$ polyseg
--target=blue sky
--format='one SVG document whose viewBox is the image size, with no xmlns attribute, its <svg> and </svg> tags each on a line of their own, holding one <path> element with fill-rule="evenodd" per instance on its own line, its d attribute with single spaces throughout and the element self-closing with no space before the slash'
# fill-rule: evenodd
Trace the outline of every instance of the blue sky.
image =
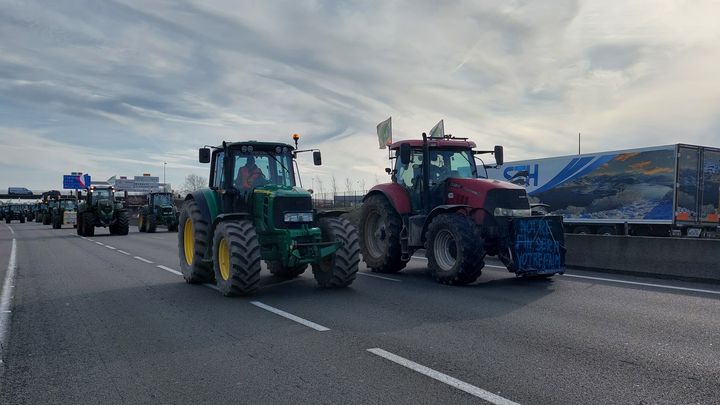
<svg viewBox="0 0 720 405">
<path fill-rule="evenodd" d="M 343 190 L 346 177 L 358 186 L 386 180 L 387 152 L 378 150 L 374 125 L 392 115 L 395 139 L 415 137 L 444 118 L 446 132 L 471 138 L 481 147 L 504 144 L 507 160 L 575 153 L 578 132 L 583 132 L 583 152 L 610 150 L 682 142 L 720 147 L 720 41 L 720 4 L 716 1 L 446 1 L 110 1 L 0 1 L 0 187 L 60 188 L 62 173 L 84 171 L 98 179 L 149 172 L 162 177 L 163 162 L 167 162 L 167 179 L 177 187 L 188 173 L 206 175 L 207 167 L 196 163 L 198 146 L 245 139 L 289 141 L 292 133 L 301 133 L 301 146 L 322 148 L 324 167 L 313 167 L 309 156 L 300 161 L 306 187 L 313 177 L 327 185 L 333 173 Z"/>
</svg>

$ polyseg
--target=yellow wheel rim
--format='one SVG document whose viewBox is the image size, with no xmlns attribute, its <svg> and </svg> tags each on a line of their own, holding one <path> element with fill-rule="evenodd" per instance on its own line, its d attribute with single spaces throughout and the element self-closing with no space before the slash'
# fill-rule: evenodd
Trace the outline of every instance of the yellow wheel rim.
<svg viewBox="0 0 720 405">
<path fill-rule="evenodd" d="M 218 248 L 218 262 L 222 278 L 226 281 L 230 279 L 230 251 L 227 242 L 223 237 L 220 242 Z"/>
<path fill-rule="evenodd" d="M 183 235 L 183 245 L 184 249 L 185 259 L 188 265 L 192 265 L 194 254 L 194 232 L 193 228 L 192 219 L 188 218 L 185 222 L 184 230 Z"/>
<path fill-rule="evenodd" d="M 142 228 L 143 224 L 143 215 L 141 214 L 139 218 L 139 225 L 138 223 L 139 228 Z"/>
</svg>

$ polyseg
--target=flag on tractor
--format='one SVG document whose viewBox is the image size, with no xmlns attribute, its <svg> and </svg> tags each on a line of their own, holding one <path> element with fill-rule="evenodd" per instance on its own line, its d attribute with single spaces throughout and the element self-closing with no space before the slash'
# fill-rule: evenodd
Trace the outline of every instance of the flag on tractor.
<svg viewBox="0 0 720 405">
<path fill-rule="evenodd" d="M 434 138 L 443 138 L 445 134 L 444 129 L 444 120 L 441 120 L 430 130 L 429 137 Z"/>
<path fill-rule="evenodd" d="M 392 143 L 392 131 L 391 116 L 386 121 L 380 122 L 377 126 L 377 132 L 379 143 L 379 148 L 384 149 Z"/>
</svg>

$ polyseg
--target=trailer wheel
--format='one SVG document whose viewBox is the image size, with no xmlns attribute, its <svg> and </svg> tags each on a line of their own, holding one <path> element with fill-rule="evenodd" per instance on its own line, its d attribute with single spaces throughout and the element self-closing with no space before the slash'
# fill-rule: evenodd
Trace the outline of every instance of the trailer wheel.
<svg viewBox="0 0 720 405">
<path fill-rule="evenodd" d="M 180 265 L 183 276 L 187 283 L 191 284 L 209 282 L 213 280 L 213 271 L 211 263 L 205 262 L 203 258 L 210 237 L 208 234 L 208 220 L 204 218 L 195 201 L 191 200 L 185 202 L 180 218 L 180 226 L 178 234 L 178 248 Z"/>
<path fill-rule="evenodd" d="M 359 237 L 363 260 L 373 272 L 384 273 L 396 273 L 405 268 L 407 261 L 401 260 L 401 253 L 400 234 L 402 227 L 402 221 L 399 215 L 385 197 L 377 195 L 369 197 L 362 207 L 359 225 Z"/>
<path fill-rule="evenodd" d="M 318 284 L 322 287 L 345 287 L 351 284 L 355 280 L 357 272 L 359 268 L 359 258 L 360 250 L 357 232 L 355 228 L 348 220 L 341 218 L 323 218 L 318 221 L 318 225 L 322 232 L 323 242 L 338 241 L 343 242 L 336 252 L 319 260 L 319 261 L 312 264 L 312 268 L 314 276 Z"/>
<path fill-rule="evenodd" d="M 443 284 L 462 285 L 474 282 L 479 277 L 484 266 L 484 252 L 482 239 L 476 225 L 471 219 L 464 215 L 456 213 L 438 215 L 433 219 L 428 228 L 426 244 L 425 245 L 430 273 L 436 281 Z"/>
<path fill-rule="evenodd" d="M 290 279 L 294 278 L 305 272 L 308 266 L 309 265 L 305 264 L 293 267 L 288 267 L 282 266 L 282 263 L 273 261 L 268 261 L 267 266 L 270 273 L 277 277 L 283 278 Z"/>
<path fill-rule="evenodd" d="M 261 261 L 260 247 L 253 223 L 249 220 L 240 220 L 238 221 L 220 223 L 215 231 L 213 242 L 213 265 L 217 287 L 224 296 L 237 296 L 250 294 L 258 288 L 260 279 Z"/>
</svg>

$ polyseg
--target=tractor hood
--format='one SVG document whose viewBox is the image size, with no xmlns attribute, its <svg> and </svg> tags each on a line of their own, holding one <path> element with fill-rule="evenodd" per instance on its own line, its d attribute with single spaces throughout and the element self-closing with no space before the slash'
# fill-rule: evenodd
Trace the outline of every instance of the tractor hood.
<svg viewBox="0 0 720 405">
<path fill-rule="evenodd" d="M 482 207 L 492 215 L 497 208 L 508 210 L 529 210 L 530 206 L 526 190 L 522 187 L 511 183 L 497 180 L 460 178 L 449 178 L 447 181 L 447 198 L 448 204 L 457 204 L 468 205 L 472 207 Z"/>
<path fill-rule="evenodd" d="M 304 189 L 299 187 L 276 185 L 266 185 L 254 189 L 254 193 L 259 194 L 272 195 L 280 197 L 311 197 L 311 193 Z"/>
</svg>

